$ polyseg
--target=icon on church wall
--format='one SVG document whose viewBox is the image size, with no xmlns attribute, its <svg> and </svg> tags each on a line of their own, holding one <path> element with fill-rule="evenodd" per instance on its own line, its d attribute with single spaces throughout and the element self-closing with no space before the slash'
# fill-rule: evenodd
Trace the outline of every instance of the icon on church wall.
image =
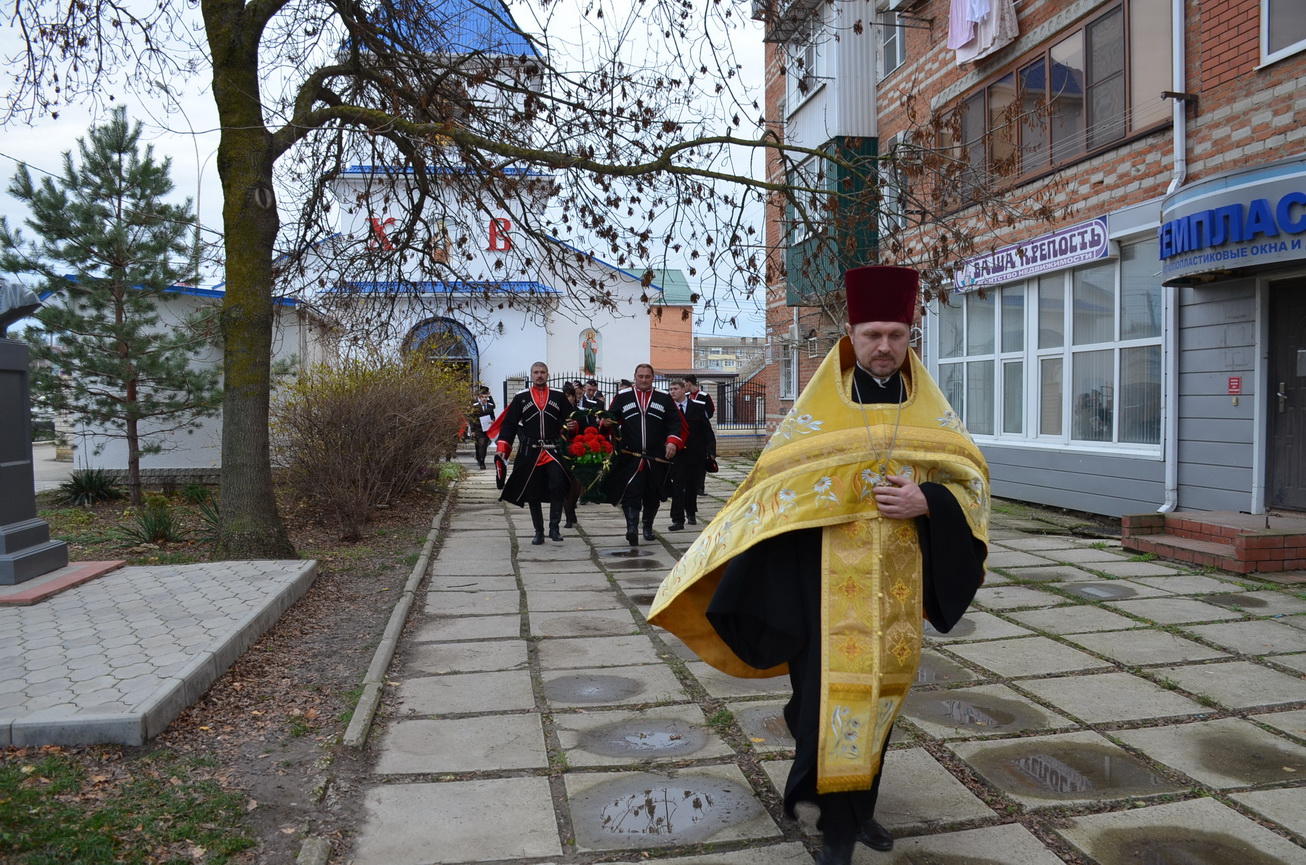
<svg viewBox="0 0 1306 865">
<path fill-rule="evenodd" d="M 598 331 L 592 328 L 586 328 L 581 334 L 582 362 L 581 366 L 584 376 L 597 376 L 599 367 L 600 337 Z"/>
</svg>

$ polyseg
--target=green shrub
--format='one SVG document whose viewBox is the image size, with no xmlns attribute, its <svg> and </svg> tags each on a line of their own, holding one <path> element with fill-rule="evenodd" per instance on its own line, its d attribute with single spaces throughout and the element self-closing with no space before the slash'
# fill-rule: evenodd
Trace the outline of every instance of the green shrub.
<svg viewBox="0 0 1306 865">
<path fill-rule="evenodd" d="M 202 484 L 193 483 L 185 485 L 180 491 L 180 495 L 183 500 L 190 504 L 195 505 L 211 501 L 213 497 L 212 489 Z"/>
<path fill-rule="evenodd" d="M 449 450 L 463 420 L 462 409 L 468 389 L 466 381 L 456 373 L 424 359 L 399 360 L 373 355 L 330 366 L 320 365 L 304 372 L 296 381 L 285 388 L 274 405 L 272 429 L 274 452 L 294 493 L 338 520 L 344 540 L 357 540 L 373 509 L 405 494 L 423 480 Z"/>
<path fill-rule="evenodd" d="M 93 468 L 73 470 L 67 480 L 59 485 L 60 494 L 59 503 L 85 507 L 93 504 L 123 499 L 127 494 L 119 486 L 114 475 L 105 469 Z"/>
<path fill-rule="evenodd" d="M 124 539 L 138 543 L 151 543 L 155 544 L 187 540 L 187 536 L 175 511 L 166 497 L 156 494 L 147 494 L 141 507 L 134 509 L 134 523 L 119 527 L 119 532 Z"/>
</svg>

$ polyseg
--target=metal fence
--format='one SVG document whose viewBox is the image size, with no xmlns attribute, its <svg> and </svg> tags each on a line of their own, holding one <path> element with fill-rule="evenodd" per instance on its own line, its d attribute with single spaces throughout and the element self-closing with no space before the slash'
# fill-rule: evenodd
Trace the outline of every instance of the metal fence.
<svg viewBox="0 0 1306 865">
<path fill-rule="evenodd" d="M 719 430 L 741 430 L 764 432 L 766 428 L 766 388 L 764 382 L 749 380 L 741 382 L 723 382 L 716 385 L 714 397 L 716 405 L 716 413 L 712 423 Z"/>
</svg>

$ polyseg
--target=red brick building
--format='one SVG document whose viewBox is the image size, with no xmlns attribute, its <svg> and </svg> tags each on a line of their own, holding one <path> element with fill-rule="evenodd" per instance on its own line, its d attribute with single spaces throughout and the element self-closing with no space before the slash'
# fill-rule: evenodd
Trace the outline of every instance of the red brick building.
<svg viewBox="0 0 1306 865">
<path fill-rule="evenodd" d="M 992 14 L 1012 13 L 1014 34 L 981 20 L 971 28 L 950 20 L 951 0 L 879 0 L 878 5 L 837 3 L 759 10 L 784 24 L 770 27 L 767 113 L 785 140 L 816 141 L 812 128 L 869 136 L 882 160 L 878 212 L 863 216 L 878 234 L 840 265 L 881 262 L 924 266 L 952 230 L 972 235 L 975 246 L 951 260 L 947 302 L 930 302 L 923 317 L 922 356 L 989 459 L 996 495 L 1113 515 L 1161 510 L 1306 510 L 1306 125 L 1306 4 L 1286 0 L 991 0 Z M 840 325 L 793 288 L 781 256 L 794 245 L 793 208 L 776 205 L 767 226 L 775 253 L 767 301 L 773 392 L 785 396 L 802 388 Z M 957 165 L 949 186 L 911 170 L 928 159 Z M 837 105 L 873 104 L 872 120 L 852 130 Z M 859 78 L 842 73 L 858 64 L 848 53 L 874 57 L 874 73 Z M 794 69 L 819 83 L 794 102 Z M 988 204 L 1011 206 L 1004 214 L 965 198 L 970 180 Z M 790 404 L 772 399 L 776 421 Z"/>
</svg>

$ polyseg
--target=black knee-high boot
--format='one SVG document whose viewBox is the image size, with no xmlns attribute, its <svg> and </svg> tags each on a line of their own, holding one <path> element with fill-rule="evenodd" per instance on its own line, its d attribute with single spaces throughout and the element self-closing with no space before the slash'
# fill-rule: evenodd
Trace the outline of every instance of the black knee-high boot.
<svg viewBox="0 0 1306 865">
<path fill-rule="evenodd" d="M 646 506 L 644 510 L 643 519 L 643 536 L 646 541 L 655 541 L 656 539 L 653 528 L 653 523 L 659 508 L 656 506 Z"/>
<path fill-rule="evenodd" d="M 544 528 L 542 504 L 537 501 L 529 501 L 528 505 L 530 512 L 535 533 L 532 542 L 533 545 L 540 545 L 544 543 Z"/>
<path fill-rule="evenodd" d="M 564 503 L 558 500 L 552 500 L 550 503 L 549 526 L 549 536 L 552 541 L 559 542 L 563 541 L 564 539 L 559 529 L 559 525 Z"/>
<path fill-rule="evenodd" d="M 625 536 L 628 543 L 632 546 L 638 546 L 639 528 L 639 508 L 636 506 L 624 505 L 623 510 L 626 520 L 626 532 Z"/>
</svg>

